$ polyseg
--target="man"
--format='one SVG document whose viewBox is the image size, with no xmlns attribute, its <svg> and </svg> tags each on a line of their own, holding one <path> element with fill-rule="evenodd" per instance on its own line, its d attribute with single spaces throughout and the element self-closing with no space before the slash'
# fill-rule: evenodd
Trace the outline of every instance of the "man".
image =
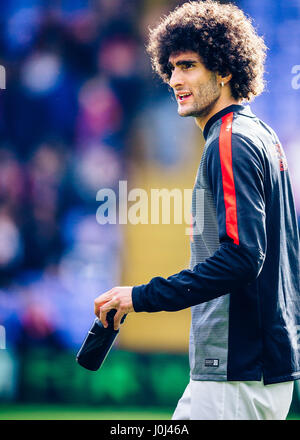
<svg viewBox="0 0 300 440">
<path fill-rule="evenodd" d="M 241 104 L 262 92 L 264 85 L 263 76 L 266 46 L 242 11 L 232 4 L 222 5 L 210 0 L 186 3 L 171 13 L 151 32 L 148 49 L 154 68 L 175 92 L 179 116 L 193 116 L 204 135 L 205 144 L 193 192 L 192 213 L 196 221 L 202 208 L 203 226 L 195 222 L 191 239 L 191 267 L 167 278 L 155 277 L 147 284 L 131 287 L 116 287 L 95 299 L 95 313 L 106 325 L 106 314 L 112 308 L 116 309 L 115 328 L 119 327 L 122 316 L 130 312 L 176 311 L 192 306 L 192 320 L 190 336 L 190 381 L 176 409 L 172 419 L 286 419 L 292 398 L 294 380 L 300 378 L 300 365 L 298 331 L 300 327 L 299 248 L 298 226 L 286 159 L 281 144 L 273 130 L 254 115 L 249 107 Z M 201 190 L 205 201 L 199 206 L 197 195 Z"/>
</svg>

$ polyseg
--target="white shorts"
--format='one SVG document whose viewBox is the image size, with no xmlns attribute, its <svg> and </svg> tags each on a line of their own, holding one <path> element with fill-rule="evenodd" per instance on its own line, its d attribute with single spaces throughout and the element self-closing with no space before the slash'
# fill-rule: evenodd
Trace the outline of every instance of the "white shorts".
<svg viewBox="0 0 300 440">
<path fill-rule="evenodd" d="M 172 420 L 285 420 L 289 411 L 293 395 L 293 381 L 279 383 L 268 385 L 264 385 L 262 381 L 237 382 L 195 381 L 191 379 L 181 399 L 180 399 L 173 415 Z"/>
</svg>

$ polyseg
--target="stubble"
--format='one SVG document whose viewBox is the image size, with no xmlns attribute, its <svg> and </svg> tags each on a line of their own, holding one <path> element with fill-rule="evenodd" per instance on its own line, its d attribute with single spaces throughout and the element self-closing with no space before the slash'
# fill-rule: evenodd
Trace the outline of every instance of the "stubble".
<svg viewBox="0 0 300 440">
<path fill-rule="evenodd" d="M 204 84 L 200 86 L 196 93 L 194 91 L 194 103 L 192 108 L 185 113 L 179 114 L 180 116 L 185 117 L 191 116 L 194 117 L 204 117 L 208 115 L 220 97 L 221 93 L 220 89 L 217 82 L 217 78 L 215 73 L 211 71 L 211 76 L 209 80 Z"/>
</svg>

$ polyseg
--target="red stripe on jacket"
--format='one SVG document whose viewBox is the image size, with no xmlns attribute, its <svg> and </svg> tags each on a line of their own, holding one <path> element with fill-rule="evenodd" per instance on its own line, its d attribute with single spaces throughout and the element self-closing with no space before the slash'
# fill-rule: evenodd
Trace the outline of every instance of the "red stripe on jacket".
<svg viewBox="0 0 300 440">
<path fill-rule="evenodd" d="M 233 111 L 222 117 L 222 122 L 219 139 L 219 147 L 221 166 L 223 188 L 225 205 L 226 225 L 226 231 L 228 236 L 233 239 L 234 243 L 238 245 L 239 241 L 237 218 L 237 208 L 235 187 L 232 164 L 232 131 Z"/>
</svg>

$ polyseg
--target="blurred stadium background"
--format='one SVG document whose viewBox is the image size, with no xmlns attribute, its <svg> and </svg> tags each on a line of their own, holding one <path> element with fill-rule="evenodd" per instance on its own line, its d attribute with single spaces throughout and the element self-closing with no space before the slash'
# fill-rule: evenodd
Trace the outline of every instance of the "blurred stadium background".
<svg viewBox="0 0 300 440">
<path fill-rule="evenodd" d="M 11 0 L 1 5 L 0 62 L 6 69 L 6 89 L 0 91 L 0 327 L 2 337 L 0 349 L 0 418 L 93 418 L 104 419 L 149 418 L 160 419 L 169 418 L 188 381 L 188 342 L 190 312 L 129 315 L 102 369 L 94 374 L 76 365 L 75 356 L 93 320 L 93 301 L 96 296 L 116 285 L 132 285 L 146 282 L 156 275 L 168 276 L 188 266 L 189 244 L 184 225 L 99 225 L 96 220 L 98 190 L 106 187 L 117 191 L 119 180 L 128 180 L 128 188 L 192 188 L 204 139 L 191 120 L 179 118 L 169 91 L 153 74 L 145 51 L 148 29 L 164 14 L 184 1 L 172 0 Z M 285 148 L 293 181 L 298 213 L 300 217 L 300 119 L 299 114 L 300 82 L 296 74 L 300 72 L 300 0 L 241 0 L 234 2 L 252 16 L 269 49 L 266 71 L 267 88 L 265 93 L 252 103 L 252 110 L 276 130 Z M 289 418 L 300 418 L 300 389 L 297 382 Z"/>
</svg>

